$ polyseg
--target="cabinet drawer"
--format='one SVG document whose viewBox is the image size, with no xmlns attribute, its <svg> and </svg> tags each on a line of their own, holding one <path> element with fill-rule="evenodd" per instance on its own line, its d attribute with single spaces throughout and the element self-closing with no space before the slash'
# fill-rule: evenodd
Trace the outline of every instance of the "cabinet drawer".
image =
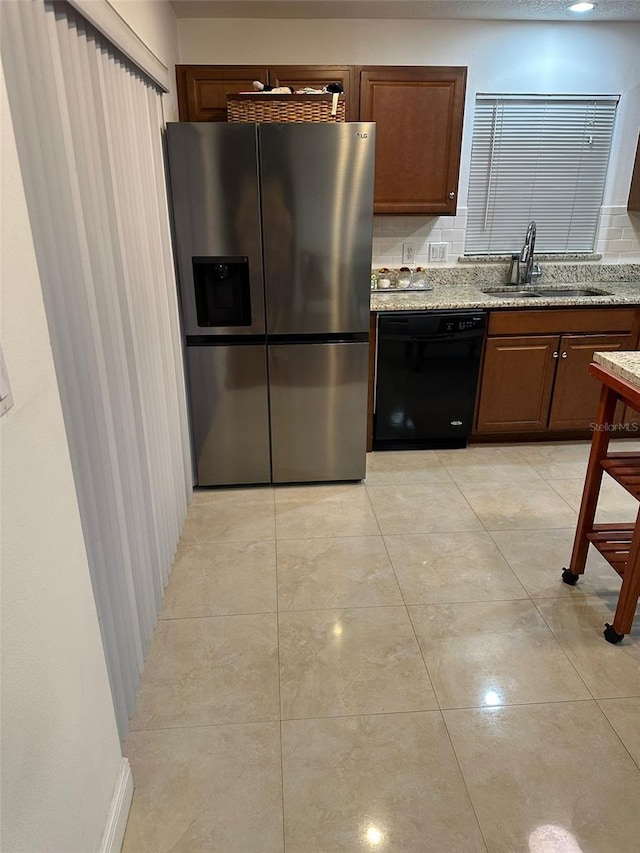
<svg viewBox="0 0 640 853">
<path fill-rule="evenodd" d="M 631 332 L 636 318 L 636 310 L 632 308 L 594 308 L 580 309 L 554 309 L 499 311 L 490 312 L 488 335 L 547 334 L 559 334 L 577 332 Z"/>
</svg>

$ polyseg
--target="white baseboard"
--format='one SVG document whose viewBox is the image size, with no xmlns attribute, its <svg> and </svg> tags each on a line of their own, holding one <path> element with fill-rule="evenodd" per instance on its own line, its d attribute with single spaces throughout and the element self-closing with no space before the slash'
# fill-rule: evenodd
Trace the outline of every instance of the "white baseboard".
<svg viewBox="0 0 640 853">
<path fill-rule="evenodd" d="M 100 853 L 120 853 L 122 846 L 134 789 L 133 779 L 128 759 L 123 756 L 116 781 L 105 828 L 100 847 Z"/>
</svg>

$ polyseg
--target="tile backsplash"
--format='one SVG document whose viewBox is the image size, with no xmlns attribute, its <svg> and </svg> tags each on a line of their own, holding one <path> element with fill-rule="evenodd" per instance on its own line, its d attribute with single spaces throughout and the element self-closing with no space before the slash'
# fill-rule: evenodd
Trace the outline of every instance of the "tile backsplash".
<svg viewBox="0 0 640 853">
<path fill-rule="evenodd" d="M 603 262 L 612 263 L 634 263 L 640 261 L 640 214 L 629 214 L 624 206 L 602 206 L 599 227 L 595 251 L 603 254 Z"/>
<path fill-rule="evenodd" d="M 414 250 L 414 260 L 410 266 L 429 266 L 428 243 L 447 243 L 448 258 L 446 263 L 437 263 L 438 267 L 455 265 L 459 256 L 463 254 L 466 223 L 466 209 L 459 208 L 457 216 L 375 216 L 373 234 L 373 268 L 402 266 L 403 243 L 410 243 Z"/>
<path fill-rule="evenodd" d="M 374 216 L 372 268 L 386 267 L 395 268 L 402 266 L 403 244 L 410 244 L 413 249 L 414 260 L 409 266 L 456 266 L 458 257 L 463 254 L 466 224 L 466 208 L 460 207 L 456 216 L 425 217 L 417 216 Z M 595 252 L 602 254 L 602 263 L 631 263 L 640 262 L 640 215 L 627 213 L 626 208 L 622 206 L 602 206 Z M 429 262 L 429 243 L 447 243 L 448 261 L 435 264 Z"/>
</svg>

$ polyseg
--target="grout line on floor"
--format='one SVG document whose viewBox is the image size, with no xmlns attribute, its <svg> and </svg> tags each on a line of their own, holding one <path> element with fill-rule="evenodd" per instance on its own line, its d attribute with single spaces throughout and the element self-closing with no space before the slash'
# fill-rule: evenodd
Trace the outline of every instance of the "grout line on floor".
<svg viewBox="0 0 640 853">
<path fill-rule="evenodd" d="M 537 611 L 562 651 L 564 655 L 589 694 L 595 702 L 597 700 L 589 686 L 567 652 L 564 646 L 545 617 L 535 600 L 532 599 L 532 602 Z M 563 600 L 571 601 L 570 598 L 563 597 Z"/>
<path fill-rule="evenodd" d="M 363 479 L 363 485 L 367 499 L 368 503 L 376 523 L 380 536 L 383 537 L 383 534 L 381 526 L 367 487 L 365 482 Z"/>
<path fill-rule="evenodd" d="M 601 702 L 607 700 L 595 699 L 596 702 L 602 714 L 625 750 L 633 762 L 638 768 L 640 772 L 640 761 L 636 760 L 622 739 L 622 738 L 609 718 L 602 707 Z M 628 697 L 632 699 L 636 697 Z M 625 698 L 624 696 L 619 698 Z"/>
<path fill-rule="evenodd" d="M 439 713 L 447 735 L 451 748 L 467 797 L 475 818 L 477 827 L 487 852 L 489 850 L 467 782 L 462 770 L 458 756 L 455 750 L 442 708 L 440 698 L 437 691 L 423 652 L 415 627 L 400 584 L 396 574 L 396 580 L 400 588 L 401 594 L 405 603 L 405 607 L 417 645 L 439 709 Z M 392 559 L 387 547 L 387 543 L 383 538 L 395 576 L 395 567 Z M 484 526 L 478 517 L 483 530 Z M 471 511 L 475 514 L 475 511 L 470 507 Z M 466 501 L 464 494 L 462 498 Z"/>
<path fill-rule="evenodd" d="M 164 731 L 175 731 L 195 729 L 217 728 L 231 726 L 245 726 L 270 724 L 282 728 L 282 723 L 292 723 L 310 721 L 330 720 L 344 718 L 348 719 L 362 717 L 393 716 L 411 714 L 443 714 L 450 711 L 478 711 L 487 712 L 496 710 L 543 705 L 560 705 L 581 702 L 598 702 L 595 698 L 586 697 L 578 699 L 548 700 L 541 702 L 514 703 L 491 706 L 463 706 L 448 708 L 417 709 L 384 711 L 366 711 L 350 714 L 343 714 L 296 717 L 288 717 L 280 719 L 263 719 L 252 721 L 239 721 L 185 725 L 179 726 L 165 726 L 154 728 L 142 728 L 130 729 L 128 736 L 139 733 L 144 733 Z M 607 697 L 613 699 L 640 699 L 640 695 L 639 696 Z"/>
<path fill-rule="evenodd" d="M 277 615 L 277 610 L 271 610 L 269 611 L 264 611 L 241 613 L 218 614 L 207 616 L 208 615 L 172 617 L 158 617 L 158 622 L 174 622 L 201 619 L 219 619 L 240 617 L 253 616 L 262 616 Z M 144 661 L 146 662 L 148 654 Z"/>
<path fill-rule="evenodd" d="M 222 538 L 210 539 L 179 539 L 178 548 L 188 548 L 206 545 L 223 545 L 256 543 L 269 542 L 275 542 L 277 537 L 273 536 L 260 538 L 253 537 L 238 539 L 226 539 Z"/>
<path fill-rule="evenodd" d="M 203 614 L 179 616 L 158 616 L 158 622 L 173 622 L 182 621 L 190 619 L 200 619 L 223 618 L 229 616 L 255 616 L 276 614 L 276 610 L 274 608 L 273 610 L 238 612 L 211 614 Z"/>
<path fill-rule="evenodd" d="M 285 794 L 284 771 L 283 744 L 282 717 L 281 678 L 280 645 L 279 602 L 278 579 L 278 548 L 276 542 L 275 567 L 276 607 L 276 627 L 277 649 L 277 670 L 278 692 L 279 734 L 280 750 L 281 792 L 282 834 L 283 853 L 286 853 L 285 828 L 285 813 L 284 798 Z"/>
<path fill-rule="evenodd" d="M 276 541 L 302 541 L 332 539 L 344 539 L 367 538 L 377 538 L 384 534 L 377 534 L 369 533 L 367 534 L 340 534 L 339 536 L 333 535 L 315 535 L 293 536 L 278 536 Z"/>
<path fill-rule="evenodd" d="M 373 609 L 408 606 L 406 607 L 418 607 L 445 606 L 463 604 L 473 604 L 497 602 L 524 601 L 529 600 L 528 596 L 523 597 L 511 598 L 470 599 L 466 600 L 444 601 L 432 601 L 428 602 L 420 601 L 405 601 L 394 604 L 362 605 L 349 604 L 343 605 L 336 605 L 329 607 L 289 608 L 282 608 L 281 613 L 313 612 L 317 611 Z M 401 588 L 400 592 L 402 596 Z"/>
<path fill-rule="evenodd" d="M 557 705 L 593 702 L 598 701 L 591 697 L 569 699 L 549 700 L 537 702 L 525 702 L 496 705 L 461 706 L 442 708 L 389 711 L 375 711 L 355 713 L 304 717 L 289 717 L 281 719 L 281 723 L 300 722 L 331 719 L 352 718 L 375 716 L 390 716 L 410 714 L 437 714 L 442 715 L 451 711 L 475 711 L 488 712 L 498 710 L 507 710 L 513 708 L 524 708 L 549 705 Z M 628 697 L 611 697 L 614 698 L 627 698 L 632 699 L 640 697 L 632 696 Z"/>
<path fill-rule="evenodd" d="M 529 593 L 520 579 L 507 556 L 493 536 L 491 531 L 487 531 L 493 543 L 509 567 L 511 571 L 529 599 L 533 602 L 531 594 Z M 492 531 L 494 533 L 505 532 L 503 531 Z M 569 530 L 572 528 L 559 528 Z M 561 596 L 555 596 L 552 598 L 559 597 L 563 597 Z M 552 529 L 551 527 L 546 529 Z"/>
<path fill-rule="evenodd" d="M 455 483 L 455 485 L 464 502 L 477 520 L 481 526 L 481 531 L 489 532 L 488 529 L 480 517 L 476 512 L 468 499 L 460 487 L 459 483 Z"/>
<path fill-rule="evenodd" d="M 382 536 L 382 537 L 395 535 L 399 536 L 408 535 L 427 535 L 453 533 L 461 533 L 488 532 L 475 512 L 468 502 L 466 498 L 455 482 L 443 484 L 406 484 L 409 485 L 451 485 L 455 486 L 472 513 L 481 526 L 481 530 L 469 530 L 468 528 L 458 529 L 415 530 L 410 533 L 405 533 L 383 532 L 374 507 L 367 489 L 367 493 Z M 393 488 L 399 484 L 393 484 Z"/>
<path fill-rule="evenodd" d="M 406 615 L 409 621 L 419 653 L 437 703 L 440 709 L 440 704 L 433 681 L 425 660 L 411 617 L 402 587 L 398 578 L 394 564 L 383 535 L 383 541 L 386 552 L 402 599 Z"/>
<path fill-rule="evenodd" d="M 456 763 L 472 810 L 486 851 L 490 850 L 477 812 L 475 804 L 472 797 L 471 792 L 462 768 L 459 757 L 457 752 L 444 714 L 442 713 L 443 722 Z"/>
<path fill-rule="evenodd" d="M 169 731 L 178 731 L 186 729 L 194 729 L 217 728 L 229 726 L 263 725 L 268 724 L 278 726 L 280 722 L 279 718 L 273 718 L 271 719 L 263 719 L 244 721 L 231 721 L 191 724 L 168 726 L 161 726 L 153 728 L 130 728 L 126 740 L 133 734 L 144 732 Z"/>
</svg>

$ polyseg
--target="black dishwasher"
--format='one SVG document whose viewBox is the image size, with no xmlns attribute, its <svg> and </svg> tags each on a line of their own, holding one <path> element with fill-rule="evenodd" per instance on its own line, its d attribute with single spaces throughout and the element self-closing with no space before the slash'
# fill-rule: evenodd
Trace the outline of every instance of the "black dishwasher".
<svg viewBox="0 0 640 853">
<path fill-rule="evenodd" d="M 464 447 L 472 427 L 476 390 L 486 323 L 486 311 L 471 310 L 463 311 L 394 312 L 378 315 L 378 342 L 374 422 L 374 450 Z"/>
</svg>

